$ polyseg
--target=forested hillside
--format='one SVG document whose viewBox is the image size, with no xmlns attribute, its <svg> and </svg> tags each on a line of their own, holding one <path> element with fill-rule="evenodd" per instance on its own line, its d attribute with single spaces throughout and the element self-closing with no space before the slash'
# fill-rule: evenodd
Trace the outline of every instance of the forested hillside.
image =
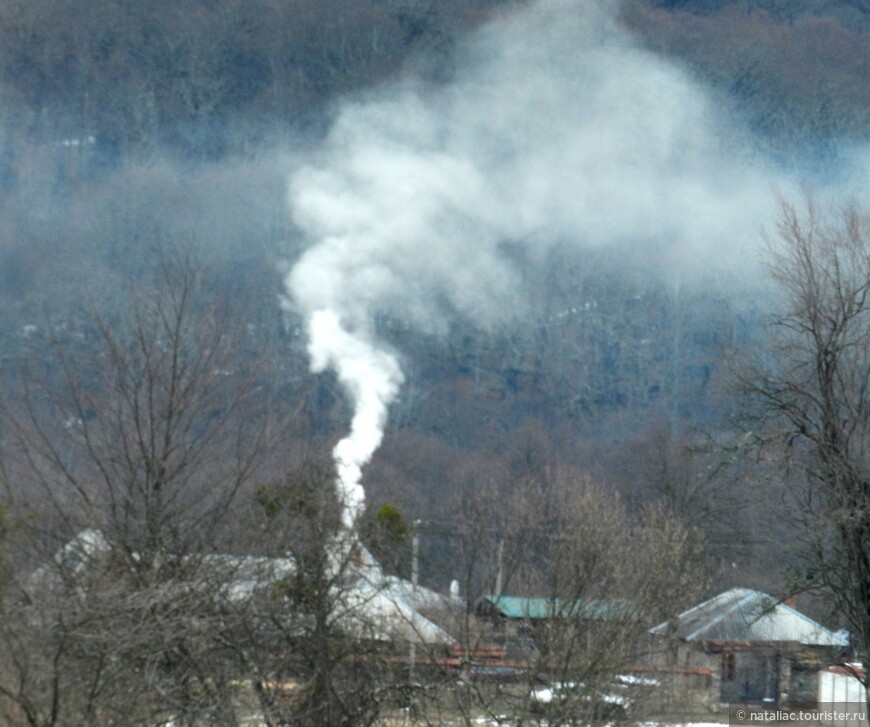
<svg viewBox="0 0 870 727">
<path fill-rule="evenodd" d="M 625 20 L 654 50 L 679 58 L 735 102 L 743 115 L 780 157 L 790 163 L 807 157 L 817 162 L 819 171 L 836 160 L 840 144 L 865 140 L 868 134 L 866 77 L 870 66 L 868 47 L 870 14 L 862 2 L 745 2 L 627 2 Z"/>
<path fill-rule="evenodd" d="M 231 152 L 251 152 L 257 143 L 323 125 L 326 106 L 340 94 L 355 92 L 396 76 L 407 62 L 438 76 L 449 72 L 451 47 L 457 35 L 483 20 L 499 4 L 484 0 L 461 0 L 435 3 L 412 0 L 348 2 L 333 0 L 318 3 L 257 1 L 131 3 L 118 0 L 83 4 L 4 2 L 0 22 L 4 115 L 9 125 L 25 137 L 54 141 L 95 138 L 101 158 L 147 160 L 150 155 L 168 152 L 196 159 L 214 159 Z"/>
<path fill-rule="evenodd" d="M 365 98 L 404 78 L 427 89 L 444 88 L 471 54 L 466 38 L 519 3 L 490 0 L 187 0 L 170 2 L 2 0 L 0 4 L 0 352 L 8 397 L 18 412 L 44 400 L 18 398 L 36 368 L 49 383 L 61 381 L 100 337 L 100 327 L 117 325 L 134 315 L 127 292 L 151 279 L 167 250 L 188 246 L 202 265 L 204 279 L 197 305 L 209 311 L 209 298 L 233 300 L 232 321 L 271 392 L 259 403 L 291 419 L 285 449 L 325 452 L 347 426 L 350 408 L 333 375 L 309 373 L 301 318 L 279 307 L 283 275 L 309 243 L 286 207 L 287 177 L 306 153 L 324 139 L 344 100 Z M 695 259 L 701 274 L 685 275 L 634 239 L 602 248 L 556 245 L 537 256 L 506 248 L 533 294 L 486 327 L 458 318 L 422 332 L 393 311 L 378 316 L 374 329 L 401 354 L 407 380 L 392 410 L 384 444 L 364 476 L 373 513 L 384 502 L 395 503 L 407 518 L 452 518 L 469 491 L 493 481 L 504 487 L 569 467 L 623 493 L 632 506 L 663 500 L 708 537 L 721 584 L 771 585 L 771 562 L 781 562 L 775 492 L 752 489 L 728 447 L 740 443 L 730 424 L 735 405 L 726 362 L 763 339 L 767 292 L 758 281 Z M 810 182 L 830 181 L 870 138 L 870 14 L 861 2 L 687 1 L 625 0 L 618 18 L 640 46 L 707 90 L 721 111 L 721 124 L 746 140 L 744 152 Z M 434 537 L 424 576 L 445 587 L 451 576 Z M 80 369 L 97 399 L 105 371 Z M 24 478 L 10 484 L 16 499 L 27 486 Z M 82 414 L 99 418 L 97 405 Z"/>
</svg>

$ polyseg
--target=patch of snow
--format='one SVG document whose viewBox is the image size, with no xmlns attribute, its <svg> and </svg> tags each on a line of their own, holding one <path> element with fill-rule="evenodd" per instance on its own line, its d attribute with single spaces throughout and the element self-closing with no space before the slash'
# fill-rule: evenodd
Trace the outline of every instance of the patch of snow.
<svg viewBox="0 0 870 727">
<path fill-rule="evenodd" d="M 656 687 L 661 683 L 656 679 L 645 677 L 641 677 L 630 674 L 623 674 L 615 676 L 616 681 L 621 684 L 636 686 L 641 686 Z"/>
</svg>

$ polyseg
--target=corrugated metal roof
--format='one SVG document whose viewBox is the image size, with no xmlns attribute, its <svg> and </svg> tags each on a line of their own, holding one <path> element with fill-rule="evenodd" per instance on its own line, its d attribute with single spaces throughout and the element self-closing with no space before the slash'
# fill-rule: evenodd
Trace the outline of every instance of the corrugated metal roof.
<svg viewBox="0 0 870 727">
<path fill-rule="evenodd" d="M 358 561 L 334 566 L 346 569 L 340 586 L 335 579 L 333 598 L 333 617 L 339 626 L 359 636 L 387 641 L 396 638 L 418 643 L 441 644 L 455 644 L 455 639 L 437 625 L 421 614 L 420 610 L 448 611 L 457 604 L 449 598 L 424 587 L 384 573 L 379 564 L 365 548 L 358 545 Z M 278 582 L 296 574 L 296 561 L 290 557 L 272 557 L 214 553 L 203 555 L 197 564 L 195 576 L 203 586 L 207 585 L 218 596 L 238 602 L 250 599 L 261 589 L 269 590 Z M 95 557 L 110 552 L 111 546 L 98 530 L 83 530 L 56 553 L 54 567 L 42 566 L 30 575 L 30 587 L 34 592 L 60 584 L 58 571 L 78 576 L 94 564 Z"/>
<path fill-rule="evenodd" d="M 386 575 L 368 551 L 360 546 L 360 564 L 348 565 L 340 586 L 335 586 L 333 608 L 335 621 L 339 626 L 359 636 L 387 641 L 396 638 L 418 643 L 438 643 L 449 644 L 455 641 L 449 634 L 421 614 L 418 609 L 429 607 L 434 611 L 446 609 L 451 601 L 420 585 L 415 586 L 402 579 Z M 204 563 L 224 586 L 225 595 L 233 600 L 250 599 L 259 588 L 269 587 L 277 581 L 295 574 L 297 566 L 292 558 L 277 558 L 216 554 L 205 556 Z"/>
<path fill-rule="evenodd" d="M 670 636 L 689 641 L 795 642 L 806 645 L 825 646 L 847 646 L 847 639 L 842 633 L 835 633 L 803 614 L 766 593 L 744 588 L 733 588 L 682 613 L 674 620 L 660 624 L 651 630 L 653 634 Z"/>
<path fill-rule="evenodd" d="M 566 599 L 541 597 L 496 596 L 490 595 L 480 598 L 481 602 L 487 603 L 506 618 L 537 620 L 559 618 L 580 618 L 588 620 L 605 620 L 623 618 L 631 607 L 626 601 L 603 601 L 576 599 L 572 601 Z"/>
</svg>

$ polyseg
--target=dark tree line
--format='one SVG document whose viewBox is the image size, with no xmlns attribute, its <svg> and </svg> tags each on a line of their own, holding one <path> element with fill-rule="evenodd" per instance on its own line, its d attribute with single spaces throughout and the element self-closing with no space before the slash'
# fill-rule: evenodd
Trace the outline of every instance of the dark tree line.
<svg viewBox="0 0 870 727">
<path fill-rule="evenodd" d="M 146 158 L 167 147 L 194 158 L 214 158 L 231 151 L 243 151 L 265 139 L 284 138 L 288 129 L 306 129 L 336 94 L 367 88 L 395 74 L 407 60 L 425 53 L 430 64 L 448 66 L 450 47 L 457 34 L 481 21 L 495 4 L 486 0 L 422 0 L 306 1 L 238 0 L 132 3 L 125 0 L 102 0 L 81 5 L 52 1 L 30 3 L 11 0 L 0 5 L 0 82 L 6 124 L 26 137 L 59 144 L 68 139 L 98 144 L 101 155 Z"/>
<path fill-rule="evenodd" d="M 215 159 L 230 153 L 247 153 L 267 143 L 320 130 L 328 105 L 339 95 L 370 88 L 408 69 L 436 82 L 450 77 L 456 39 L 514 0 L 383 0 L 201 1 L 131 3 L 126 0 L 101 0 L 80 5 L 51 0 L 32 2 L 8 0 L 0 5 L 0 106 L 5 137 L 0 146 L 0 169 L 8 184 L 18 171 L 20 147 L 27 142 L 79 144 L 93 174 L 104 164 L 125 160 L 148 161 L 166 149 L 190 159 Z M 634 0 L 624 5 L 623 18 L 654 50 L 684 59 L 727 95 L 737 100 L 755 127 L 783 153 L 796 142 L 818 153 L 833 139 L 861 139 L 867 136 L 865 85 L 868 59 L 867 14 L 858 4 L 844 2 L 816 3 L 743 2 L 669 3 Z"/>
</svg>

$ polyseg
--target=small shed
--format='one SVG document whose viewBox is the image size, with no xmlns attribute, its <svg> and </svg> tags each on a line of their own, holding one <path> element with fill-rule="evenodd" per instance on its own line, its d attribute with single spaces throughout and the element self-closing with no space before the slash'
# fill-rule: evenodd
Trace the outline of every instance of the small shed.
<svg viewBox="0 0 870 727">
<path fill-rule="evenodd" d="M 535 638 L 537 632 L 555 622 L 574 621 L 588 624 L 624 619 L 630 611 L 631 605 L 625 601 L 609 601 L 586 599 L 567 599 L 537 596 L 529 597 L 502 595 L 486 595 L 477 600 L 476 611 L 479 618 L 487 621 L 507 639 Z"/>
<path fill-rule="evenodd" d="M 745 588 L 734 588 L 704 602 L 653 628 L 650 632 L 654 638 L 666 640 L 666 648 L 661 650 L 667 666 L 709 669 L 713 677 L 708 687 L 711 691 L 708 701 L 724 703 L 747 702 L 798 705 L 811 705 L 818 701 L 819 670 L 840 662 L 848 645 L 846 633 L 831 631 L 791 606 L 763 592 Z"/>
<path fill-rule="evenodd" d="M 608 601 L 577 599 L 573 600 L 545 597 L 496 596 L 487 594 L 479 599 L 477 605 L 478 615 L 509 620 L 517 620 L 540 621 L 557 619 L 576 618 L 587 620 L 609 620 L 619 618 L 626 610 L 628 603 L 621 601 Z"/>
</svg>

